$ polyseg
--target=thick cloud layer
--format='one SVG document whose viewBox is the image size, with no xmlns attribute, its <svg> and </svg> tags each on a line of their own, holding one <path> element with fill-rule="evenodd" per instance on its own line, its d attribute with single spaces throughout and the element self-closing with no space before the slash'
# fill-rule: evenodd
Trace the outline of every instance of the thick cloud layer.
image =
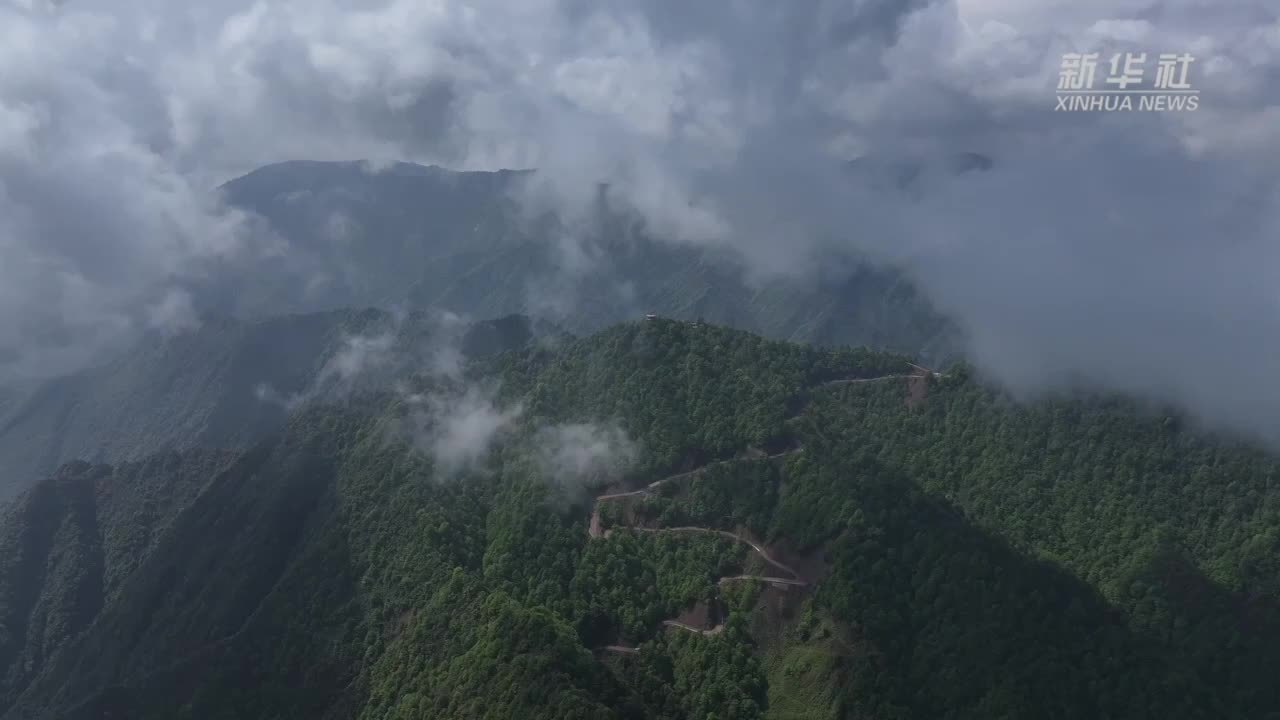
<svg viewBox="0 0 1280 720">
<path fill-rule="evenodd" d="M 10 0 L 0 4 L 0 365 L 11 371 L 72 366 L 106 344 L 142 327 L 190 324 L 194 315 L 183 289 L 215 260 L 289 251 L 209 201 L 204 189 L 262 163 L 289 158 L 415 160 L 468 168 L 539 167 L 529 204 L 586 214 L 598 181 L 607 181 L 666 238 L 732 247 L 757 274 L 810 272 L 833 253 L 854 252 L 903 267 L 968 332 L 973 357 L 995 377 L 1022 391 L 1080 382 L 1180 403 L 1214 423 L 1280 437 L 1280 404 L 1264 391 L 1280 340 L 1275 274 L 1280 162 L 1280 23 L 1269 1 L 940 0 L 905 3 L 874 0 L 694 3 L 659 0 L 314 1 L 175 3 Z M 1193 113 L 1055 113 L 1053 94 L 1063 52 L 1192 52 L 1201 108 Z M 927 173 L 909 195 L 851 185 L 841 163 L 862 154 L 930 161 L 960 151 L 978 151 L 994 159 L 991 171 L 953 176 Z"/>
</svg>

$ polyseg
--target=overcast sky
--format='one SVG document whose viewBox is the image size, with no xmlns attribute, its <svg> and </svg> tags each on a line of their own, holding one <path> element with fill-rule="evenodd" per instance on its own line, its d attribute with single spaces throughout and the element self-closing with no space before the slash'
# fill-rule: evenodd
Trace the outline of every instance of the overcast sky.
<svg viewBox="0 0 1280 720">
<path fill-rule="evenodd" d="M 10 373 L 74 369 L 109 342 L 148 327 L 182 328 L 196 311 L 183 289 L 210 260 L 289 251 L 246 230 L 243 218 L 215 206 L 209 188 L 262 164 L 283 159 L 404 159 L 462 168 L 538 167 L 542 200 L 567 213 L 584 206 L 595 181 L 607 180 L 672 241 L 724 245 L 739 250 L 755 273 L 805 273 L 829 253 L 852 250 L 903 268 L 971 336 L 970 354 L 984 370 L 1016 390 L 1034 391 L 1076 381 L 1180 403 L 1212 423 L 1280 436 L 1280 393 L 1268 392 L 1280 355 L 1280 222 L 1280 21 L 1272 1 L 1011 0 L 788 2 L 732 0 L 308 1 L 175 3 L 146 0 L 0 0 L 0 365 Z M 1191 53 L 1201 109 L 1191 113 L 1054 113 L 1060 56 L 1072 52 L 1148 52 Z M 839 162 L 866 153 L 930 156 L 976 150 L 996 160 L 992 171 L 931 180 L 911 199 L 851 191 L 839 178 Z"/>
</svg>

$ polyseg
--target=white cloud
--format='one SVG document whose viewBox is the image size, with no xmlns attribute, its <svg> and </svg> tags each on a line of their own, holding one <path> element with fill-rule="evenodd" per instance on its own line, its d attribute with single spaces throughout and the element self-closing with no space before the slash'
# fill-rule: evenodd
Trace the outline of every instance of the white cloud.
<svg viewBox="0 0 1280 720">
<path fill-rule="evenodd" d="M 521 405 L 500 406 L 496 399 L 496 388 L 466 386 L 458 393 L 439 393 L 409 398 L 412 409 L 407 428 L 415 446 L 431 455 L 441 472 L 446 476 L 477 467 L 483 460 L 495 442 L 510 429 L 523 413 Z"/>
<path fill-rule="evenodd" d="M 533 440 L 540 450 L 545 470 L 559 487 L 580 488 L 586 483 L 603 479 L 616 479 L 638 455 L 638 447 L 617 423 L 572 423 L 543 428 Z"/>
<path fill-rule="evenodd" d="M 74 366 L 148 321 L 148 311 L 216 259 L 268 251 L 239 218 L 206 199 L 206 188 L 268 161 L 296 158 L 433 161 L 472 168 L 540 167 L 537 200 L 582 217 L 602 180 L 671 239 L 733 246 L 757 273 L 803 272 L 850 248 L 905 269 L 970 332 L 975 358 L 1016 387 L 1037 387 L 1068 375 L 1176 400 L 1221 423 L 1252 426 L 1280 414 L 1261 394 L 1239 391 L 1265 382 L 1258 359 L 1276 355 L 1275 236 L 1277 208 L 1280 23 L 1267 2 L 1210 3 L 1204 0 L 867 2 L 813 0 L 729 3 L 436 0 L 167 3 L 129 0 L 120 3 L 0 4 L 0 361 L 9 372 Z M 1194 114 L 1069 115 L 1052 113 L 1058 59 L 1067 50 L 1195 52 L 1203 86 L 1202 109 Z M 973 149 L 995 157 L 996 169 L 954 183 L 937 178 L 918 201 L 852 194 L 835 164 L 859 149 L 925 157 Z M 591 252 L 573 254 L 590 273 Z"/>
</svg>

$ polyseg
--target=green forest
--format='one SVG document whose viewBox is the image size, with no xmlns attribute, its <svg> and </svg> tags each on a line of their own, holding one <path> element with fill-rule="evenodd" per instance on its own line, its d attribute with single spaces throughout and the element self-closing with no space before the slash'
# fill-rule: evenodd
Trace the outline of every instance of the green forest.
<svg viewBox="0 0 1280 720">
<path fill-rule="evenodd" d="M 1263 449 L 1202 433 L 1179 416 L 1106 395 L 1013 401 L 960 365 L 936 376 L 898 356 L 858 349 L 798 346 L 706 324 L 655 320 L 622 324 L 585 338 L 560 337 L 473 360 L 457 379 L 413 378 L 415 394 L 492 387 L 495 408 L 520 408 L 510 428 L 461 469 L 388 429 L 403 427 L 415 406 L 393 391 L 303 408 L 279 432 L 245 452 L 168 451 L 134 464 L 67 464 L 3 510 L 0 520 L 0 718 L 529 719 L 712 719 L 1280 718 L 1280 688 L 1268 677 L 1280 646 L 1280 463 Z M 577 424 L 616 425 L 634 451 L 602 469 L 571 475 L 544 460 L 547 429 Z"/>
</svg>

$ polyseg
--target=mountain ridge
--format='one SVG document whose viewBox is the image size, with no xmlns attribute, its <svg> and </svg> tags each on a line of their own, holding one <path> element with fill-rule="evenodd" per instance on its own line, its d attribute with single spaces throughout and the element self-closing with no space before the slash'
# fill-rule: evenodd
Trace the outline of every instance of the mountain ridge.
<svg viewBox="0 0 1280 720">
<path fill-rule="evenodd" d="M 1266 676 L 1280 633 L 1273 555 L 1280 498 L 1269 485 L 1280 463 L 1267 453 L 1212 440 L 1104 398 L 1012 406 L 961 367 L 940 376 L 918 371 L 906 358 L 863 350 L 828 350 L 771 341 L 741 331 L 658 318 L 476 358 L 447 383 L 422 377 L 374 403 L 307 404 L 279 431 L 234 457 L 177 453 L 114 469 L 77 462 L 39 485 L 0 521 L 0 648 L 9 718 L 174 717 L 175 707 L 193 717 L 476 717 L 585 718 L 770 717 L 804 706 L 817 717 L 1258 717 L 1280 702 Z M 511 422 L 467 468 L 451 467 L 432 444 L 389 433 L 418 396 L 469 396 L 458 383 L 496 388 L 480 415 Z M 721 532 L 789 550 L 782 562 L 815 580 L 813 592 L 719 580 L 753 573 L 748 547 Z M 710 532 L 616 532 L 591 538 L 589 497 L 615 485 L 652 489 L 629 501 L 623 524 Z M 718 607 L 714 636 L 663 624 Z M 752 448 L 803 447 L 763 463 Z M 568 442 L 584 454 L 546 451 L 551 442 Z M 620 523 L 614 503 L 605 503 L 603 524 Z M 41 535 L 27 509 L 44 506 Z M 1205 523 L 1204 505 L 1230 510 Z M 654 482 L 680 472 L 680 483 Z"/>
</svg>

